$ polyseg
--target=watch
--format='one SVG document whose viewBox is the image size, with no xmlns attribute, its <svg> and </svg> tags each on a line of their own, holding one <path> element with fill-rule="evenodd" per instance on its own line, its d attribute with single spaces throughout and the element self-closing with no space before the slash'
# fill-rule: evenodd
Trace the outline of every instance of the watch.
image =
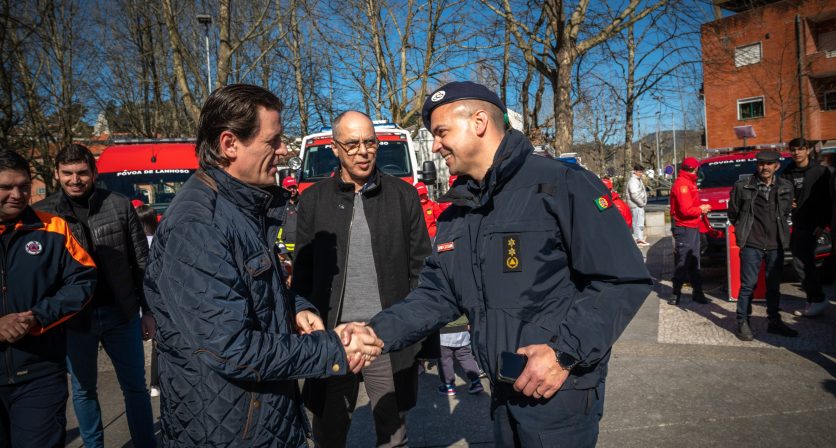
<svg viewBox="0 0 836 448">
<path fill-rule="evenodd" d="M 563 352 L 555 351 L 556 355 L 556 359 L 558 364 L 560 368 L 566 371 L 570 371 L 577 365 L 579 361 L 571 355 Z"/>
</svg>

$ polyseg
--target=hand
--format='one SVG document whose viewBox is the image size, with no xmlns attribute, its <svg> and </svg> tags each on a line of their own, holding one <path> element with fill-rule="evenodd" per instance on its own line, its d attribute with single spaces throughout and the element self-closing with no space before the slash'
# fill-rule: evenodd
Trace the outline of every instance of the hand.
<svg viewBox="0 0 836 448">
<path fill-rule="evenodd" d="M 325 330 L 325 328 L 322 319 L 315 313 L 309 310 L 304 310 L 296 314 L 295 319 L 297 331 L 300 335 L 305 335 L 310 334 L 315 331 Z"/>
<path fill-rule="evenodd" d="M 519 348 L 516 353 L 527 356 L 528 360 L 525 368 L 514 384 L 514 389 L 524 395 L 538 399 L 542 398 L 547 399 L 551 398 L 560 388 L 569 375 L 569 371 L 563 369 L 557 362 L 555 351 L 549 346 L 545 344 L 538 344 Z"/>
<path fill-rule="evenodd" d="M 143 340 L 147 341 L 153 339 L 155 335 L 156 324 L 155 319 L 150 312 L 143 312 L 141 319 L 141 329 Z"/>
<path fill-rule="evenodd" d="M 382 341 L 377 337 L 372 328 L 361 322 L 355 322 L 338 325 L 335 330 L 345 347 L 347 359 L 349 363 L 349 368 L 353 373 L 357 373 L 363 368 L 369 365 L 381 352 L 384 345 Z"/>
<path fill-rule="evenodd" d="M 0 317 L 0 341 L 4 342 L 13 343 L 19 340 L 28 333 L 31 328 L 36 322 L 32 310 L 20 313 L 11 313 L 4 316 Z"/>
<path fill-rule="evenodd" d="M 708 213 L 711 209 L 711 205 L 709 204 L 702 204 L 698 207 L 700 207 L 702 213 Z"/>
<path fill-rule="evenodd" d="M 790 206 L 794 209 L 797 208 L 797 200 L 795 199 L 793 199 L 792 204 L 792 206 Z"/>
</svg>

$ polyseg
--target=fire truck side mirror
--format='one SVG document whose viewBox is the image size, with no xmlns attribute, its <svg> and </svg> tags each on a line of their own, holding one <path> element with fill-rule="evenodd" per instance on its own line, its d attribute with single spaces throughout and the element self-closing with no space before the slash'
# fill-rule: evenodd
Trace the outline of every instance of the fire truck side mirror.
<svg viewBox="0 0 836 448">
<path fill-rule="evenodd" d="M 437 178 L 437 172 L 436 167 L 433 161 L 424 161 L 422 165 L 422 169 L 419 173 L 422 182 L 428 185 L 435 185 Z"/>
</svg>

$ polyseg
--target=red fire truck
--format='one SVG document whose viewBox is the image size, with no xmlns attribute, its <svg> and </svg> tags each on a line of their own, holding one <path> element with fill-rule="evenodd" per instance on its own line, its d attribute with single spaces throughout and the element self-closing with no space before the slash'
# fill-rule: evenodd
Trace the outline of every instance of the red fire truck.
<svg viewBox="0 0 836 448">
<path fill-rule="evenodd" d="M 728 203 L 732 187 L 737 180 L 745 178 L 754 174 L 756 169 L 755 157 L 760 150 L 772 150 L 781 152 L 780 167 L 777 176 L 792 160 L 790 154 L 782 151 L 784 145 L 763 145 L 710 150 L 714 155 L 701 159 L 697 175 L 697 183 L 700 193 L 700 201 L 711 205 L 711 210 L 707 215 L 711 227 L 721 232 L 719 238 L 706 238 L 703 245 L 703 254 L 711 258 L 719 258 L 724 257 L 726 252 L 725 231 L 728 221 L 727 215 Z M 830 254 L 832 246 L 830 232 L 824 232 L 818 242 L 817 251 L 817 258 L 822 259 Z"/>
<path fill-rule="evenodd" d="M 161 214 L 173 199 L 178 190 L 198 168 L 194 140 L 157 139 L 155 140 L 122 140 L 107 148 L 102 152 L 97 161 L 98 176 L 96 185 L 122 194 L 131 199 L 138 199 L 156 209 Z"/>
</svg>

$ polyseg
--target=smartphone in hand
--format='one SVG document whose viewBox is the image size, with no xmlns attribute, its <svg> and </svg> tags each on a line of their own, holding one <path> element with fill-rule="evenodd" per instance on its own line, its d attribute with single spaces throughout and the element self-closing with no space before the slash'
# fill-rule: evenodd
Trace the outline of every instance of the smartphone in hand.
<svg viewBox="0 0 836 448">
<path fill-rule="evenodd" d="M 500 355 L 498 366 L 498 380 L 502 382 L 513 384 L 521 374 L 523 371 L 527 362 L 527 356 L 505 351 L 502 351 Z"/>
</svg>

